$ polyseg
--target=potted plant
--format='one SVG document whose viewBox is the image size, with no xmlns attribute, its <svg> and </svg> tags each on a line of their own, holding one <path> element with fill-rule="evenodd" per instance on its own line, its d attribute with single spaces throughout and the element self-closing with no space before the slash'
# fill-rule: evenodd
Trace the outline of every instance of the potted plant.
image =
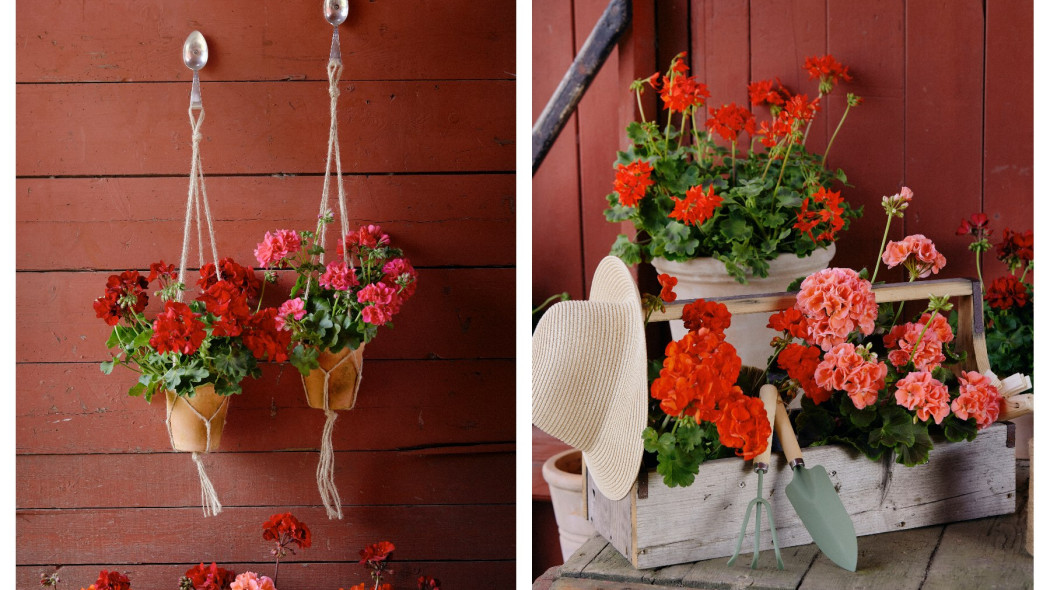
<svg viewBox="0 0 1050 590">
<path fill-rule="evenodd" d="M 806 58 L 805 67 L 811 78 L 819 80 L 816 98 L 793 93 L 774 80 L 753 82 L 748 88 L 752 108 L 769 107 L 770 119 L 759 122 L 748 107 L 730 104 L 704 110 L 709 93 L 705 85 L 690 75 L 682 53 L 674 58 L 667 73 L 635 81 L 631 87 L 638 99 L 640 119 L 627 126 L 628 148 L 617 155 L 615 189 L 608 197 L 607 219 L 611 222 L 631 222 L 637 232 L 634 239 L 621 233 L 610 252 L 630 264 L 649 262 L 661 273 L 678 279 L 679 294 L 691 298 L 783 291 L 792 280 L 826 266 L 834 253 L 834 241 L 861 212 L 850 207 L 833 184 L 846 182 L 845 173 L 825 167 L 829 149 L 850 110 L 861 103 L 861 98 L 847 93 L 847 106 L 826 149 L 818 155 L 805 149 L 810 126 L 824 99 L 839 81 L 850 81 L 848 69 L 831 56 Z M 747 365 L 759 366 L 769 353 L 764 344 L 773 336 L 743 338 L 743 332 L 764 329 L 760 326 L 734 326 L 729 335 Z M 647 86 L 658 92 L 668 117 L 662 128 L 643 111 L 641 97 Z M 676 339 L 686 330 L 673 324 Z"/>
<path fill-rule="evenodd" d="M 113 328 L 106 344 L 114 358 L 101 364 L 101 370 L 108 375 L 119 364 L 139 374 L 138 380 L 128 391 L 129 395 L 144 397 L 148 403 L 156 393 L 164 393 L 167 409 L 166 423 L 173 448 L 178 451 L 191 452 L 201 471 L 202 486 L 214 496 L 196 454 L 216 450 L 219 445 L 230 396 L 241 393 L 243 378 L 260 376 L 259 362 L 265 360 L 279 362 L 286 360 L 290 336 L 276 328 L 277 309 L 261 306 L 262 283 L 250 270 L 225 257 L 217 265 L 209 263 L 200 268 L 199 293 L 189 304 L 182 301 L 184 287 L 173 264 L 153 263 L 147 277 L 132 269 L 109 277 L 103 296 L 94 301 L 95 315 Z M 147 316 L 150 285 L 158 289 L 154 293 L 163 303 L 163 310 Z M 222 510 L 215 498 L 214 511 Z"/>
<path fill-rule="evenodd" d="M 284 230 L 266 233 L 254 252 L 259 264 L 265 268 L 267 281 L 276 281 L 276 269 L 291 269 L 297 276 L 287 300 L 277 310 L 275 321 L 278 328 L 290 341 L 289 361 L 301 372 L 308 406 L 326 411 L 318 475 L 318 486 L 330 518 L 343 517 L 334 480 L 333 453 L 331 439 L 337 409 L 353 409 L 361 379 L 364 345 L 374 338 L 380 326 L 387 326 L 416 289 L 417 273 L 401 250 L 392 246 L 388 235 L 377 225 L 366 225 L 340 239 L 336 259 L 324 263 L 324 228 L 334 218 L 329 211 L 319 216 L 316 232 Z"/>
</svg>

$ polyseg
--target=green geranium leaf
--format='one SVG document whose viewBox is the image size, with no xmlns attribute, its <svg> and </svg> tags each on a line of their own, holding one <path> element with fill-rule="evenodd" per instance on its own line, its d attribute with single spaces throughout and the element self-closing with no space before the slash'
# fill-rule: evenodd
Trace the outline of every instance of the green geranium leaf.
<svg viewBox="0 0 1050 590">
<path fill-rule="evenodd" d="M 610 255 L 619 257 L 626 265 L 630 266 L 638 264 L 642 262 L 641 248 L 637 244 L 633 242 L 624 234 L 619 234 L 611 249 Z"/>
<path fill-rule="evenodd" d="M 302 344 L 297 344 L 289 354 L 289 362 L 299 370 L 302 375 L 307 375 L 310 371 L 319 367 L 318 359 L 319 351 L 317 348 L 305 346 Z"/>
<path fill-rule="evenodd" d="M 719 232 L 728 240 L 739 242 L 745 242 L 749 240 L 752 234 L 752 229 L 742 217 L 736 215 L 732 215 L 723 219 L 719 226 Z"/>
<path fill-rule="evenodd" d="M 933 447 L 933 442 L 927 431 L 924 429 L 916 431 L 914 442 L 910 445 L 899 444 L 895 449 L 897 457 L 896 462 L 909 467 L 924 464 L 929 461 L 929 454 Z"/>
<path fill-rule="evenodd" d="M 665 485 L 672 487 L 680 486 L 685 487 L 692 484 L 699 469 L 699 462 L 694 461 L 693 458 L 675 448 L 666 453 L 659 453 L 658 458 L 657 472 L 663 475 Z"/>
<path fill-rule="evenodd" d="M 111 374 L 113 370 L 115 363 L 114 359 L 109 361 L 105 361 L 100 364 L 100 368 L 103 373 L 107 375 Z"/>
<path fill-rule="evenodd" d="M 948 441 L 953 442 L 971 441 L 975 439 L 977 435 L 976 419 L 972 418 L 962 421 L 950 413 L 942 425 L 945 437 Z"/>
<path fill-rule="evenodd" d="M 629 220 L 634 211 L 634 208 L 623 206 L 619 201 L 619 195 L 614 192 L 607 196 L 607 200 L 611 206 L 604 212 L 607 221 L 614 222 L 619 222 Z"/>
</svg>

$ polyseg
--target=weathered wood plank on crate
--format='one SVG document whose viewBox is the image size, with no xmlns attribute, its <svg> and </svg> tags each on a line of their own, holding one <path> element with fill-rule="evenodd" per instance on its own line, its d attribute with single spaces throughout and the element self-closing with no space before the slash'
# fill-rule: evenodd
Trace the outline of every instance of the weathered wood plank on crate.
<svg viewBox="0 0 1050 590">
<path fill-rule="evenodd" d="M 953 273 L 975 275 L 974 254 L 967 249 L 969 241 L 955 236 L 960 218 L 982 210 L 983 114 L 982 101 L 974 98 L 999 91 L 985 86 L 984 46 L 980 41 L 985 35 L 984 3 L 980 0 L 952 2 L 951 9 L 932 3 L 905 3 L 906 54 L 923 58 L 909 60 L 906 73 L 905 149 L 908 184 L 917 197 L 905 213 L 905 232 L 921 233 L 933 240 L 939 250 L 950 262 Z M 950 159 L 942 156 L 947 152 L 951 153 Z"/>
<path fill-rule="evenodd" d="M 20 270 L 52 270 L 144 268 L 161 258 L 174 259 L 181 250 L 185 200 L 174 196 L 186 193 L 188 183 L 184 177 L 161 178 L 17 179 L 17 240 L 27 243 L 36 235 L 48 236 L 31 248 L 18 248 L 15 266 Z M 514 178 L 508 174 L 481 175 L 351 176 L 345 178 L 351 231 L 364 223 L 379 224 L 416 266 L 489 266 L 514 264 L 514 243 L 505 236 L 514 234 Z M 253 250 L 265 232 L 280 229 L 315 230 L 323 179 L 315 176 L 280 176 L 276 177 L 211 177 L 207 181 L 219 252 L 245 263 L 255 264 Z M 335 248 L 340 227 L 335 222 L 329 229 L 328 247 Z M 334 196 L 329 206 L 338 211 Z"/>
<path fill-rule="evenodd" d="M 805 449 L 805 457 L 808 467 L 824 466 L 853 521 L 858 536 L 1013 512 L 1016 507 L 1013 449 L 1007 446 L 1007 424 L 996 424 L 983 431 L 974 442 L 936 445 L 926 465 L 910 468 L 885 460 L 874 464 L 850 449 L 834 446 Z M 645 497 L 634 498 L 634 550 L 625 553 L 639 569 L 732 555 L 747 503 L 754 497 L 757 478 L 748 465 L 734 458 L 705 463 L 692 487 L 668 489 L 654 469 L 649 471 Z M 793 476 L 782 457 L 773 459 L 773 466 L 764 479 L 764 496 L 771 502 L 781 548 L 811 543 L 809 533 L 796 518 L 783 489 Z M 607 509 L 588 514 L 599 534 L 619 529 L 627 511 L 622 500 L 617 506 L 605 499 Z M 773 547 L 765 520 L 762 528 L 763 550 Z M 744 546 L 753 547 L 754 529 L 750 526 L 743 540 Z M 593 480 L 588 479 L 588 500 L 595 506 Z M 617 509 L 614 517 L 605 516 Z"/>
<path fill-rule="evenodd" d="M 366 348 L 365 372 L 355 409 L 339 413 L 333 439 L 335 450 L 376 450 L 509 441 L 513 431 L 514 399 L 514 361 L 383 361 L 369 359 Z M 17 452 L 25 454 L 132 453 L 170 452 L 170 444 L 163 424 L 165 413 L 163 397 L 156 397 L 151 404 L 125 394 L 136 376 L 122 369 L 109 376 L 102 375 L 95 363 L 23 364 L 17 366 Z M 306 406 L 299 372 L 291 366 L 267 364 L 260 379 L 246 381 L 244 394 L 233 398 L 219 452 L 318 449 L 324 413 Z M 426 385 L 420 384 L 419 375 L 426 375 Z M 212 455 L 206 461 L 224 461 Z M 110 432 L 112 436 L 99 436 L 98 432 Z"/>
<path fill-rule="evenodd" d="M 199 502 L 199 483 L 190 477 L 193 470 L 184 454 L 164 453 L 156 454 L 71 455 L 61 456 L 18 455 L 16 459 L 16 499 L 19 509 L 141 507 L 195 507 Z M 513 449 L 504 444 L 502 452 L 464 454 L 463 449 L 450 449 L 454 454 L 420 454 L 409 452 L 335 452 L 335 477 L 343 506 L 431 504 L 481 504 L 506 502 L 514 493 Z M 208 457 L 207 462 L 222 471 L 213 481 L 220 499 L 227 506 L 294 506 L 317 505 L 320 501 L 315 479 L 318 456 L 317 452 L 289 452 L 281 453 L 224 453 L 220 458 Z M 141 486 L 141 493 L 128 495 L 127 491 Z M 142 473 L 152 474 L 143 481 Z M 367 475 L 382 473 L 382 478 Z"/>
<path fill-rule="evenodd" d="M 514 169 L 514 84 L 509 81 L 359 81 L 340 84 L 340 139 L 343 171 L 388 172 L 510 171 Z M 186 116 L 188 85 L 128 83 L 17 85 L 16 94 L 18 137 L 50 137 L 62 143 L 62 150 L 47 142 L 21 142 L 17 155 L 16 174 L 22 176 L 186 175 L 190 159 L 190 125 Z M 278 83 L 201 82 L 206 119 L 202 126 L 201 158 L 207 175 L 290 173 L 323 173 L 325 162 L 322 152 L 329 123 L 327 82 Z"/>
<path fill-rule="evenodd" d="M 402 561 L 395 550 L 392 563 L 393 575 L 383 579 L 395 587 L 409 589 L 417 587 L 417 578 L 421 575 L 429 575 L 441 581 L 443 587 L 477 590 L 505 590 L 514 574 L 514 561 Z M 63 566 L 57 569 L 61 579 L 61 588 L 84 588 L 96 580 L 100 570 L 119 571 L 128 575 L 135 590 L 170 590 L 175 587 L 180 576 L 200 561 L 190 563 L 161 565 L 148 565 L 132 564 L 116 566 L 106 563 L 95 565 Z M 281 563 L 278 579 L 280 586 L 296 589 L 345 588 L 369 580 L 367 569 L 355 561 L 347 562 Z M 17 567 L 16 575 L 17 589 L 38 588 L 41 574 L 56 572 L 54 565 L 26 565 Z M 256 561 L 236 563 L 219 563 L 218 565 L 236 572 L 252 571 L 272 577 L 274 562 Z M 258 540 L 259 560 L 267 555 L 268 548 L 259 535 L 250 541 Z M 360 548 L 348 547 L 345 553 L 355 557 Z M 311 548 L 303 551 L 304 557 L 309 555 Z"/>
<path fill-rule="evenodd" d="M 201 547 L 212 548 L 208 559 L 223 563 L 257 560 L 266 555 L 268 544 L 261 539 L 261 526 L 276 510 L 266 507 L 227 507 L 218 515 L 202 521 L 200 507 L 192 508 L 59 510 L 18 510 L 16 516 L 19 533 L 18 562 L 25 564 L 94 564 L 108 562 L 112 565 L 148 563 L 162 556 L 166 562 L 193 562 L 202 558 Z M 506 524 L 514 519 L 514 504 L 494 505 L 436 506 L 429 505 L 352 507 L 344 512 L 344 520 L 328 520 L 322 507 L 297 507 L 293 514 L 311 528 L 313 547 L 285 559 L 289 562 L 346 560 L 367 544 L 378 541 L 373 536 L 379 533 L 396 544 L 398 560 L 502 560 L 514 558 L 514 529 Z M 463 531 L 471 531 L 472 538 L 487 540 L 479 543 L 450 543 L 448 539 L 464 539 Z M 258 539 L 258 544 L 240 541 Z M 254 485 L 251 480 L 241 485 Z"/>
<path fill-rule="evenodd" d="M 192 73 L 177 60 L 187 33 L 198 28 L 209 42 L 209 62 L 200 77 L 215 80 L 324 80 L 332 29 L 324 20 L 319 2 L 260 3 L 254 0 L 202 3 L 185 0 L 153 0 L 136 3 L 137 10 L 124 10 L 124 0 L 85 1 L 41 0 L 17 4 L 16 23 L 17 46 L 16 81 L 21 82 L 103 81 L 108 82 L 189 80 Z M 514 5 L 510 2 L 400 0 L 396 2 L 351 2 L 348 20 L 339 27 L 342 54 L 346 67 L 344 79 L 511 79 L 514 71 Z M 70 14 L 72 4 L 91 6 L 73 18 L 52 18 L 57 13 Z M 131 31 L 149 30 L 149 34 L 128 38 Z M 122 15 L 118 20 L 111 17 L 115 11 Z"/>
<path fill-rule="evenodd" d="M 366 358 L 434 359 L 439 358 L 512 358 L 514 354 L 512 309 L 513 305 L 514 269 L 464 269 L 420 269 L 418 290 L 412 299 L 403 306 L 396 329 L 383 330 L 366 350 Z M 31 273 L 18 273 L 16 289 L 16 309 L 19 338 L 16 347 L 17 362 L 67 362 L 108 360 L 105 344 L 110 328 L 90 311 L 92 301 L 101 295 L 109 272 L 65 272 Z"/>
</svg>

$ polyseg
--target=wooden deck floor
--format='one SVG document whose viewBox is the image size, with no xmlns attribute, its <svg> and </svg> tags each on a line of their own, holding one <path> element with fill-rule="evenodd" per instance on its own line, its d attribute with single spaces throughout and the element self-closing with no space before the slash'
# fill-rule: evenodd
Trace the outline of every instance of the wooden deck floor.
<svg viewBox="0 0 1050 590">
<path fill-rule="evenodd" d="M 784 549 L 782 553 L 786 568 L 777 571 L 772 551 L 762 552 L 757 570 L 749 570 L 750 554 L 742 554 L 735 567 L 726 566 L 726 558 L 721 558 L 648 570 L 637 570 L 599 535 L 590 539 L 562 566 L 553 568 L 534 582 L 533 590 L 661 590 L 667 588 L 689 588 L 720 589 L 747 588 L 752 590 L 883 589 L 963 590 L 969 588 L 1033 588 L 1033 558 L 1025 551 L 1029 461 L 1019 460 L 1017 466 L 1018 511 L 1012 514 L 858 538 L 858 572 L 852 573 L 837 567 L 812 544 Z"/>
</svg>

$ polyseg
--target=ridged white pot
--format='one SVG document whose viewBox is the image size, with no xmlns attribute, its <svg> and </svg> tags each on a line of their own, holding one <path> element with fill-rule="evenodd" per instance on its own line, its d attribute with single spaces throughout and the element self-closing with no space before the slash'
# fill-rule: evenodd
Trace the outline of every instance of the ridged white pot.
<svg viewBox="0 0 1050 590">
<path fill-rule="evenodd" d="M 564 562 L 588 539 L 594 534 L 594 526 L 584 517 L 582 463 L 582 452 L 577 449 L 570 449 L 550 457 L 542 467 L 542 473 L 549 487 L 556 520 L 558 527 L 563 558 Z"/>
<path fill-rule="evenodd" d="M 801 258 L 793 254 L 782 254 L 769 262 L 769 272 L 767 278 L 749 277 L 747 285 L 739 283 L 726 272 L 724 263 L 714 258 L 698 258 L 683 262 L 677 262 L 659 258 L 653 259 L 652 264 L 659 274 L 667 274 L 677 278 L 678 282 L 674 289 L 678 299 L 709 298 L 782 292 L 797 278 L 806 276 L 827 267 L 835 253 L 835 245 L 831 244 L 828 248 L 815 251 L 809 256 Z M 736 348 L 744 366 L 764 368 L 772 351 L 769 345 L 771 340 L 779 334 L 766 327 L 769 314 L 757 313 L 745 315 L 734 316 L 726 333 L 727 339 Z M 671 322 L 672 337 L 677 340 L 687 333 L 681 320 Z"/>
</svg>

